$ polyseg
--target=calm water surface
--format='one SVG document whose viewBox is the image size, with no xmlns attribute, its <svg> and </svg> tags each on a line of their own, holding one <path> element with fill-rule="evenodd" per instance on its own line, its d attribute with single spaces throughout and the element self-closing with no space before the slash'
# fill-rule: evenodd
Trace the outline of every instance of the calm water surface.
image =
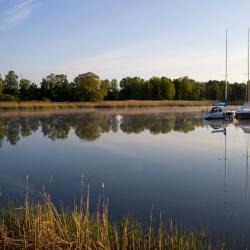
<svg viewBox="0 0 250 250">
<path fill-rule="evenodd" d="M 202 123 L 201 112 L 185 112 L 148 109 L 146 110 L 74 112 L 62 113 L 29 113 L 9 114 L 1 113 L 0 118 L 0 195 L 0 201 L 3 206 L 9 198 L 18 201 L 23 201 L 26 191 L 26 176 L 29 176 L 29 192 L 32 199 L 39 199 L 39 193 L 43 188 L 49 192 L 56 203 L 62 201 L 67 206 L 72 205 L 74 200 L 79 198 L 81 190 L 81 176 L 84 175 L 85 188 L 89 184 L 92 204 L 92 208 L 96 207 L 96 202 L 102 191 L 102 184 L 105 184 L 105 194 L 109 199 L 110 212 L 113 217 L 119 218 L 125 215 L 130 215 L 143 220 L 148 219 L 152 207 L 157 219 L 160 212 L 167 218 L 171 218 L 177 223 L 188 225 L 203 226 L 208 229 L 215 238 L 230 238 L 240 242 L 243 241 L 250 242 L 250 193 L 248 186 L 248 155 L 247 151 L 250 129 L 250 122 L 224 124 L 220 122 Z"/>
</svg>

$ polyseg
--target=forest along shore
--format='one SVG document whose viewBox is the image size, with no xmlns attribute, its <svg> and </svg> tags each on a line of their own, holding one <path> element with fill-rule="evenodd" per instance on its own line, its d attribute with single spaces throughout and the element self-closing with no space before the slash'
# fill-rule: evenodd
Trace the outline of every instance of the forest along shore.
<svg viewBox="0 0 250 250">
<path fill-rule="evenodd" d="M 128 108 L 139 107 L 137 108 L 144 107 L 198 107 L 207 106 L 215 101 L 198 101 L 176 100 L 161 100 L 163 101 L 155 100 L 128 100 L 126 101 L 110 101 L 88 102 L 59 102 L 37 101 L 25 101 L 21 102 L 13 101 L 0 102 L 0 111 L 9 110 L 38 110 L 49 109 L 82 108 Z"/>
</svg>

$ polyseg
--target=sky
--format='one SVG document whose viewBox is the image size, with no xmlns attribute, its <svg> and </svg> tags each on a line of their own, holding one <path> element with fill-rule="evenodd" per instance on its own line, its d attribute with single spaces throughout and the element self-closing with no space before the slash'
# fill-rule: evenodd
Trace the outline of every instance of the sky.
<svg viewBox="0 0 250 250">
<path fill-rule="evenodd" d="M 119 79 L 128 76 L 139 76 L 146 79 L 153 76 L 166 76 L 172 78 L 188 76 L 199 81 L 206 81 L 212 79 L 221 80 L 225 78 L 225 29 L 228 29 L 228 78 L 230 82 L 242 82 L 246 80 L 247 66 L 247 30 L 250 23 L 250 0 L 244 0 L 105 0 L 0 0 L 0 73 L 4 75 L 10 70 L 15 70 L 19 76 L 30 79 L 39 84 L 42 78 L 51 73 L 62 74 L 67 74 L 70 80 L 81 73 L 94 72 L 102 78 Z"/>
</svg>

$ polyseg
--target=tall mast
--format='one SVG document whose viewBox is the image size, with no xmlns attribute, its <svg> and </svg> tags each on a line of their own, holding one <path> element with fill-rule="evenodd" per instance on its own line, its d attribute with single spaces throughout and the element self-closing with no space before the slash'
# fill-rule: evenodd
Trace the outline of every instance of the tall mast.
<svg viewBox="0 0 250 250">
<path fill-rule="evenodd" d="M 228 51 L 228 47 L 227 34 L 227 28 L 225 32 L 226 34 L 226 54 L 225 69 L 225 86 L 226 84 L 225 89 L 225 105 L 227 105 L 227 95 L 228 97 L 227 90 L 227 86 L 228 82 L 227 79 L 228 73 L 227 75 L 228 68 L 227 68 L 228 54 L 227 56 Z"/>
<path fill-rule="evenodd" d="M 249 90 L 250 92 L 249 83 L 249 27 L 248 29 L 248 52 L 247 61 L 248 59 L 247 65 L 248 69 L 247 70 L 247 83 L 246 87 L 247 91 L 247 102 L 249 102 L 249 96 L 250 98 Z"/>
</svg>

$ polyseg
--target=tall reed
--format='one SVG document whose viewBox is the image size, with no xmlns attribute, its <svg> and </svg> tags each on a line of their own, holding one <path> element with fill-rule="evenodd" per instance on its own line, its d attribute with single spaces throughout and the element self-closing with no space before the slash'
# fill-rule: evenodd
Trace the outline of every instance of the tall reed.
<svg viewBox="0 0 250 250">
<path fill-rule="evenodd" d="M 80 203 L 69 210 L 61 208 L 57 209 L 52 202 L 49 194 L 43 193 L 41 202 L 31 203 L 26 196 L 23 207 L 17 209 L 14 203 L 10 203 L 6 208 L 1 210 L 0 217 L 0 248 L 3 249 L 111 249 L 116 249 L 120 250 L 131 249 L 194 249 L 224 249 L 223 244 L 212 245 L 204 231 L 186 230 L 180 230 L 171 223 L 164 224 L 161 218 L 157 230 L 152 224 L 152 220 L 148 227 L 127 217 L 120 222 L 113 221 L 109 218 L 108 205 L 107 199 L 101 198 L 96 212 L 91 213 L 89 209 L 89 194 L 86 199 L 81 199 Z"/>
<path fill-rule="evenodd" d="M 18 102 L 14 101 L 10 102 L 0 102 L 0 110 L 31 110 L 52 109 L 75 108 L 116 108 L 139 107 L 163 107 L 168 106 L 166 107 L 179 106 L 206 106 L 212 103 L 212 101 L 199 101 L 177 100 L 128 100 L 126 101 L 110 101 L 88 102 L 60 102 L 38 101 L 26 101 Z"/>
</svg>

